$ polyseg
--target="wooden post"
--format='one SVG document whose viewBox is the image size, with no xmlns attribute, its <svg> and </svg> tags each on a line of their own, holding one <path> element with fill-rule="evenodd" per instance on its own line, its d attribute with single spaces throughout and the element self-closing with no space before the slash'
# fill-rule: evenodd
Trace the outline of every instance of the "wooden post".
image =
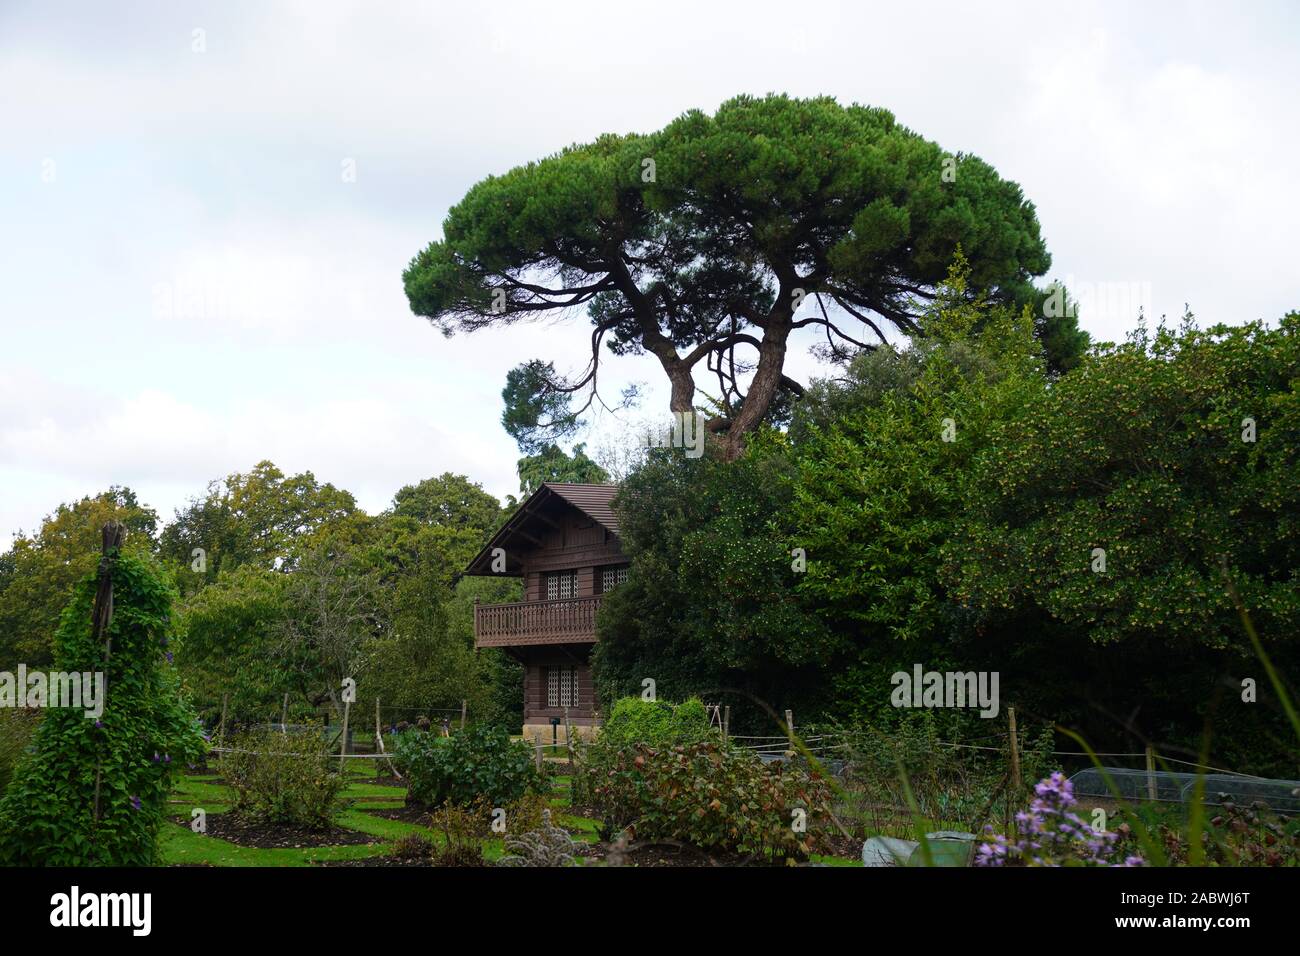
<svg viewBox="0 0 1300 956">
<path fill-rule="evenodd" d="M 539 770 L 543 769 L 544 761 L 544 752 L 543 733 L 538 729 L 535 733 L 536 765 Z"/>
<path fill-rule="evenodd" d="M 381 724 L 380 697 L 376 696 L 375 701 L 375 741 L 374 745 L 375 761 L 375 775 L 377 780 L 382 777 L 382 769 L 379 756 L 383 751 L 383 746 Z"/>
<path fill-rule="evenodd" d="M 572 726 L 569 719 L 569 709 L 566 705 L 563 709 L 563 720 L 566 732 L 566 747 L 568 759 L 572 766 L 574 755 L 572 737 Z"/>
<path fill-rule="evenodd" d="M 1022 786 L 1020 762 L 1020 757 L 1015 710 L 1013 706 L 1008 706 L 1008 713 L 1010 749 L 1010 766 L 1012 794 L 1013 800 L 1018 799 Z"/>
<path fill-rule="evenodd" d="M 346 766 L 346 762 L 345 758 L 348 752 L 348 738 L 350 707 L 350 702 L 345 702 L 342 727 L 342 732 L 340 744 L 340 771 L 344 771 Z"/>
<path fill-rule="evenodd" d="M 282 712 L 282 733 L 287 734 L 287 712 L 290 694 L 286 692 L 283 697 Z"/>
<path fill-rule="evenodd" d="M 460 730 L 464 730 L 466 725 L 467 709 L 467 700 L 463 699 L 462 703 L 460 719 Z"/>
<path fill-rule="evenodd" d="M 725 705 L 723 712 L 722 733 L 724 742 L 728 740 L 729 736 L 730 705 Z"/>
<path fill-rule="evenodd" d="M 223 695 L 222 713 L 218 731 L 218 739 L 224 744 L 225 739 L 224 735 L 227 716 L 228 704 L 228 693 Z"/>
<path fill-rule="evenodd" d="M 102 556 L 99 564 L 97 589 L 92 608 L 92 634 L 95 641 L 104 640 L 104 664 L 105 680 L 101 707 L 106 705 L 108 685 L 107 674 L 111 658 L 112 640 L 109 630 L 113 614 L 113 585 L 112 576 L 113 566 L 125 536 L 125 526 L 116 520 L 106 523 L 102 530 Z M 97 761 L 93 802 L 93 824 L 96 828 L 100 818 L 100 795 L 102 779 L 102 755 Z"/>
<path fill-rule="evenodd" d="M 1155 775 L 1155 756 L 1153 746 L 1148 743 L 1145 748 L 1145 760 L 1146 764 L 1148 797 L 1150 801 L 1155 802 L 1157 799 L 1157 785 Z"/>
</svg>

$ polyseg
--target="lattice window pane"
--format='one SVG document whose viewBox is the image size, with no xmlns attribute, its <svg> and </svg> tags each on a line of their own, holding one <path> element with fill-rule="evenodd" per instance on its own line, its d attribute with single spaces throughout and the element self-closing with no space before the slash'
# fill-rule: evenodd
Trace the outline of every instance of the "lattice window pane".
<svg viewBox="0 0 1300 956">
<path fill-rule="evenodd" d="M 628 573 L 628 568 L 625 566 L 621 567 L 605 567 L 602 571 L 602 592 L 608 592 L 626 581 Z"/>
<path fill-rule="evenodd" d="M 568 667 L 563 667 L 560 672 L 560 699 L 562 707 L 572 707 L 573 673 L 572 668 Z"/>
<path fill-rule="evenodd" d="M 560 707 L 560 678 L 559 669 L 553 667 L 547 669 L 547 706 L 551 708 Z"/>
<path fill-rule="evenodd" d="M 553 572 L 547 575 L 547 600 L 572 599 L 576 593 L 576 571 L 566 571 L 564 572 Z"/>
</svg>

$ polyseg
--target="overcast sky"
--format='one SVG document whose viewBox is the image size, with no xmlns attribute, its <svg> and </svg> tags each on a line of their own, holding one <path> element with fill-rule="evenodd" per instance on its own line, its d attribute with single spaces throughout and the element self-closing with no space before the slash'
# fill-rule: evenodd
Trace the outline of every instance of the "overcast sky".
<svg viewBox="0 0 1300 956">
<path fill-rule="evenodd" d="M 500 392 L 508 368 L 537 355 L 568 371 L 582 365 L 588 336 L 581 323 L 515 328 L 447 339 L 409 312 L 399 277 L 410 257 L 439 234 L 444 214 L 477 180 L 606 132 L 651 132 L 689 108 L 711 110 L 736 93 L 822 95 L 888 108 L 906 125 L 950 150 L 979 154 L 1035 202 L 1057 278 L 1102 295 L 1080 320 L 1097 338 L 1119 340 L 1134 323 L 1137 303 L 1176 317 L 1188 302 L 1203 324 L 1275 318 L 1300 304 L 1294 225 L 1300 208 L 1300 5 L 1293 3 L 867 3 L 788 2 L 523 3 L 28 3 L 0 0 L 0 545 L 63 502 L 124 483 L 166 517 L 212 480 L 270 458 L 287 472 L 307 471 L 354 492 L 367 510 L 381 510 L 399 486 L 446 471 L 465 473 L 499 496 L 517 490 L 515 447 L 500 427 Z M 660 385 L 654 360 L 612 359 L 606 367 L 611 395 L 628 380 Z M 789 368 L 804 380 L 818 367 L 798 348 Z"/>
</svg>

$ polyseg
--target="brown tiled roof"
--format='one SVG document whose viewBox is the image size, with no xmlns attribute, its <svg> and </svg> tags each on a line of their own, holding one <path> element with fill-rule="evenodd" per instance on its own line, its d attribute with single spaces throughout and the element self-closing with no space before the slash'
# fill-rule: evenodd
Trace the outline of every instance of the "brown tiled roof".
<svg viewBox="0 0 1300 956">
<path fill-rule="evenodd" d="M 520 529 L 537 507 L 552 497 L 556 497 L 585 513 L 592 519 L 615 535 L 619 532 L 617 517 L 611 505 L 618 490 L 617 485 L 546 482 L 521 503 L 514 512 L 468 565 L 465 574 L 485 574 L 491 550 L 496 547 L 500 547 Z"/>
<path fill-rule="evenodd" d="M 612 502 L 618 490 L 618 485 L 606 484 L 548 483 L 544 486 L 585 513 L 600 524 L 615 534 L 619 532 L 618 519 L 612 507 Z"/>
</svg>

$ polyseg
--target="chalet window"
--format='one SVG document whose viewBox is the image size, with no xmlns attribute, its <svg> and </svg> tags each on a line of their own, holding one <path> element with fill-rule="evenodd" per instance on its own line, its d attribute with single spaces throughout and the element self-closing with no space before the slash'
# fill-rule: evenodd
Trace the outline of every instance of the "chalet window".
<svg viewBox="0 0 1300 956">
<path fill-rule="evenodd" d="M 547 668 L 547 708 L 577 707 L 579 700 L 577 674 L 576 667 L 572 666 L 556 666 Z"/>
<path fill-rule="evenodd" d="M 607 566 L 602 569 L 601 582 L 601 589 L 602 593 L 608 592 L 626 581 L 628 574 L 629 566 Z"/>
<path fill-rule="evenodd" d="M 552 572 L 546 575 L 547 591 L 547 600 L 573 599 L 576 595 L 577 576 L 574 570 L 568 571 Z"/>
</svg>

